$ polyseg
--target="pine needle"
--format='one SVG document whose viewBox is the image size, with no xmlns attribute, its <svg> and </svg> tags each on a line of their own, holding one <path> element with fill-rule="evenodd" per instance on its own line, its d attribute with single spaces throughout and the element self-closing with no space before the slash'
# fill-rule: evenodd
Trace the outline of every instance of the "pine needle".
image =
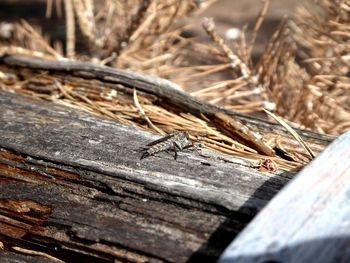
<svg viewBox="0 0 350 263">
<path fill-rule="evenodd" d="M 315 155 L 311 149 L 303 140 L 297 132 L 281 118 L 271 112 L 264 109 L 265 112 L 274 119 L 286 129 L 298 142 L 309 154 L 311 156 L 311 160 L 315 158 Z"/>
<path fill-rule="evenodd" d="M 149 118 L 148 118 L 140 104 L 138 100 L 137 93 L 136 89 L 134 89 L 133 92 L 133 96 L 134 104 L 137 108 L 138 109 L 140 114 L 147 122 L 151 128 L 152 128 L 159 133 L 163 135 L 166 134 L 163 131 L 153 124 Z"/>
<path fill-rule="evenodd" d="M 31 250 L 19 247 L 14 246 L 12 249 L 18 252 L 29 255 L 33 255 L 45 257 L 55 262 L 60 263 L 65 263 L 65 262 L 61 260 L 46 253 L 38 251 Z"/>
</svg>

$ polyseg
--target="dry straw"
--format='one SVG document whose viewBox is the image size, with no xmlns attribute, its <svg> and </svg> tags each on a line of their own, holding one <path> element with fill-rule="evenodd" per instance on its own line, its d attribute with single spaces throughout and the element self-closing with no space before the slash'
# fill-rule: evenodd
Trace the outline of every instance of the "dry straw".
<svg viewBox="0 0 350 263">
<path fill-rule="evenodd" d="M 267 13 L 269 1 L 264 0 L 251 36 L 247 37 L 246 28 L 242 29 L 239 39 L 231 42 L 217 34 L 213 20 L 205 20 L 203 26 L 208 35 L 206 42 L 184 37 L 182 33 L 190 27 L 186 20 L 189 15 L 194 15 L 201 11 L 200 6 L 206 6 L 210 1 L 148 0 L 106 1 L 79 0 L 69 1 L 47 0 L 47 17 L 55 11 L 59 15 L 64 4 L 66 24 L 66 55 L 62 53 L 62 43 L 50 43 L 38 30 L 25 21 L 16 24 L 11 41 L 6 40 L 0 47 L 0 53 L 23 53 L 58 59 L 84 59 L 119 68 L 134 70 L 165 77 L 180 85 L 194 96 L 234 111 L 253 114 L 262 113 L 264 109 L 272 111 L 289 121 L 289 126 L 307 128 L 324 133 L 338 134 L 350 128 L 350 107 L 349 92 L 350 82 L 348 77 L 349 61 L 349 45 L 347 41 L 349 24 L 348 6 L 343 1 L 331 0 L 317 0 L 317 8 L 300 8 L 293 20 L 284 20 L 271 38 L 259 60 L 253 64 L 251 56 L 259 29 Z M 159 133 L 175 130 L 184 130 L 190 133 L 193 140 L 202 141 L 206 146 L 251 162 L 262 160 L 267 163 L 266 158 L 245 144 L 218 131 L 209 119 L 199 118 L 184 112 L 176 113 L 155 104 L 156 98 L 149 94 L 128 92 L 121 86 L 117 88 L 101 82 L 53 74 L 39 74 L 29 71 L 20 72 L 25 81 L 10 81 L 8 76 L 17 74 L 9 69 L 0 68 L 4 75 L 0 80 L 1 87 L 85 110 L 95 114 L 106 116 L 117 121 Z M 289 136 L 281 136 L 274 134 L 260 134 L 256 134 L 272 148 L 277 148 L 289 158 L 268 157 L 279 169 L 290 170 L 304 165 L 309 161 L 303 146 Z M 313 150 L 317 152 L 323 148 L 313 144 Z M 84 41 L 80 42 L 76 34 L 81 34 Z M 340 8 L 341 12 L 333 12 Z"/>
</svg>

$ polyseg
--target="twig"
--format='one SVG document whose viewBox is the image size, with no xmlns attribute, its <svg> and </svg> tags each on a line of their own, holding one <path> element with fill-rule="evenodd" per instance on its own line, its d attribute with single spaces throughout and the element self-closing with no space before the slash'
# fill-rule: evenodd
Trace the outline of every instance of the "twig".
<svg viewBox="0 0 350 263">
<path fill-rule="evenodd" d="M 130 38 L 132 35 L 137 29 L 141 24 L 141 22 L 142 22 L 146 12 L 152 1 L 150 0 L 142 0 L 137 11 L 137 12 L 131 19 L 130 25 L 127 27 L 122 38 L 118 40 L 118 44 L 116 52 L 120 54 L 122 50 L 126 47 L 129 42 Z"/>
<path fill-rule="evenodd" d="M 147 27 L 149 27 L 153 20 L 156 18 L 157 14 L 157 3 L 156 1 L 152 1 L 152 3 L 150 3 L 150 7 L 147 7 L 150 9 L 151 13 L 152 14 L 147 15 L 142 23 L 136 28 L 135 29 L 130 36 L 130 41 L 134 41 L 138 38 L 139 38 L 142 32 L 146 30 Z"/>
<path fill-rule="evenodd" d="M 248 66 L 236 55 L 233 52 L 225 43 L 225 42 L 222 37 L 219 36 L 215 30 L 215 26 L 214 21 L 212 18 L 204 18 L 203 22 L 202 23 L 203 27 L 212 39 L 224 52 L 230 61 L 231 63 L 231 67 L 234 68 L 238 67 L 239 68 L 243 78 L 248 78 L 251 76 L 251 72 Z"/>
<path fill-rule="evenodd" d="M 160 99 L 164 106 L 168 108 L 172 106 L 177 110 L 188 112 L 200 118 L 204 115 L 211 120 L 215 120 L 215 124 L 217 128 L 225 133 L 229 136 L 239 136 L 238 139 L 243 141 L 259 152 L 272 157 L 274 154 L 273 150 L 256 137 L 252 131 L 237 119 L 234 119 L 233 114 L 229 115 L 229 112 L 212 104 L 200 101 L 188 94 L 181 91 L 177 85 L 167 80 L 138 73 L 124 70 L 120 70 L 98 65 L 93 63 L 83 62 L 46 60 L 38 58 L 18 55 L 5 55 L 0 58 L 0 62 L 10 65 L 37 69 L 66 72 L 84 78 L 92 78 L 111 83 L 121 84 L 129 88 L 134 88 L 155 95 Z M 247 136 L 242 137 L 242 131 L 246 132 L 250 131 Z"/>
<path fill-rule="evenodd" d="M 270 1 L 271 0 L 262 0 L 263 4 L 262 8 L 261 8 L 256 22 L 254 28 L 253 32 L 249 46 L 248 50 L 248 54 L 251 55 L 252 50 L 254 46 L 258 32 L 263 22 L 269 7 Z"/>
<path fill-rule="evenodd" d="M 250 145 L 259 152 L 265 154 L 269 156 L 274 156 L 275 154 L 273 149 L 272 149 L 259 138 L 246 126 L 239 121 L 232 118 L 226 114 L 221 112 L 219 112 L 214 115 L 214 122 L 221 127 L 225 129 L 227 135 L 228 133 L 231 137 L 240 139 L 242 141 Z"/>
<path fill-rule="evenodd" d="M 63 57 L 53 49 L 47 42 L 40 33 L 39 33 L 26 21 L 22 19 L 21 20 L 21 25 L 26 32 L 30 38 L 35 40 L 35 42 L 39 45 L 47 52 L 57 58 L 60 59 Z"/>
</svg>

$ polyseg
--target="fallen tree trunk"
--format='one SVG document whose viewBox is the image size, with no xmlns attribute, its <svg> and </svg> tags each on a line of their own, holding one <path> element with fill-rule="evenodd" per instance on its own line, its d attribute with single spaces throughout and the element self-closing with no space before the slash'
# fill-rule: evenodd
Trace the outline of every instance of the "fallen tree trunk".
<svg viewBox="0 0 350 263">
<path fill-rule="evenodd" d="M 240 159 L 204 149 L 205 154 L 188 151 L 181 153 L 175 162 L 172 156 L 164 153 L 142 160 L 139 149 L 158 137 L 146 132 L 108 120 L 95 117 L 81 111 L 0 91 L 0 237 L 7 251 L 2 256 L 5 260 L 24 254 L 16 260 L 29 261 L 35 255 L 43 258 L 42 252 L 65 261 L 107 262 L 115 259 L 138 262 L 153 261 L 183 262 L 200 260 L 215 261 L 232 239 L 279 190 L 287 183 L 294 173 L 290 172 L 276 174 L 262 173 Z M 239 115 L 195 99 L 187 94 L 177 90 L 167 81 L 142 75 L 79 62 L 59 62 L 28 59 L 20 56 L 3 56 L 2 60 L 4 72 L 13 72 L 27 81 L 34 77 L 39 78 L 42 71 L 47 72 L 55 79 L 82 83 L 86 77 L 115 89 L 136 88 L 146 93 L 155 95 L 158 100 L 183 112 L 204 113 L 220 125 L 220 113 L 231 122 L 226 128 L 231 130 L 237 120 L 256 132 L 286 135 L 280 126 L 247 116 Z M 319 150 L 329 143 L 333 138 L 306 131 L 299 131 L 307 143 Z"/>
<path fill-rule="evenodd" d="M 196 151 L 180 152 L 177 161 L 165 153 L 141 160 L 139 148 L 156 138 L 154 135 L 104 119 L 99 119 L 81 111 L 0 91 L 0 238 L 7 251 L 15 246 L 46 253 L 65 261 L 105 262 L 116 259 L 138 262 L 152 261 L 183 262 L 202 259 L 215 261 L 226 246 L 251 219 L 291 178 L 292 173 L 277 174 L 261 173 L 249 167 L 219 160 L 209 154 L 207 158 L 198 155 Z"/>
</svg>

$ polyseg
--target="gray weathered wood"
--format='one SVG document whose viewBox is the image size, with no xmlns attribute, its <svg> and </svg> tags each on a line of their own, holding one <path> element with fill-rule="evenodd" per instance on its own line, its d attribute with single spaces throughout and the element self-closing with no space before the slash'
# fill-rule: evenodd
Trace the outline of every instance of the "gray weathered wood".
<svg viewBox="0 0 350 263">
<path fill-rule="evenodd" d="M 184 92 L 175 84 L 165 79 L 126 70 L 122 70 L 99 65 L 94 63 L 75 61 L 67 61 L 47 60 L 34 57 L 19 55 L 5 55 L 0 57 L 0 64 L 25 69 L 50 71 L 52 76 L 56 73 L 63 74 L 63 79 L 65 79 L 67 74 L 71 76 L 77 76 L 86 79 L 92 79 L 107 83 L 113 88 L 120 84 L 127 88 L 137 89 L 146 93 L 154 95 L 158 98 L 160 104 L 167 108 L 182 112 L 191 113 L 201 118 L 203 114 L 210 119 L 215 120 L 214 123 L 218 129 L 230 136 L 248 145 L 259 152 L 269 156 L 274 155 L 274 151 L 257 137 L 250 131 L 258 131 L 266 134 L 272 130 L 285 136 L 285 132 L 282 126 L 278 124 L 269 123 L 263 120 L 244 115 L 240 115 L 204 101 L 201 101 L 190 95 Z M 334 138 L 304 130 L 296 130 L 306 139 L 316 139 L 317 142 L 327 143 Z M 228 130 L 226 126 L 230 123 Z"/>
<path fill-rule="evenodd" d="M 0 252 L 0 262 L 3 263 L 53 263 L 54 261 L 48 258 L 43 257 L 41 256 L 25 255 L 12 252 Z"/>
<path fill-rule="evenodd" d="M 278 194 L 272 200 L 242 232 L 237 238 L 227 249 L 221 258 L 220 263 L 227 263 L 231 262 L 240 263 L 271 262 L 298 263 L 323 262 L 327 263 L 350 262 L 350 149 L 350 131 L 340 137 L 334 142 L 316 159 L 304 169 Z"/>
<path fill-rule="evenodd" d="M 72 263 L 79 259 L 88 262 L 104 262 L 116 259 L 139 262 L 153 261 L 181 262 L 204 259 L 214 261 L 231 240 L 242 228 L 289 180 L 291 174 L 263 174 L 242 165 L 201 157 L 194 151 L 180 152 L 176 162 L 171 155 L 164 153 L 142 160 L 139 149 L 157 137 L 152 134 L 107 120 L 94 117 L 84 112 L 14 94 L 0 91 L 0 239 L 10 251 L 13 245 L 44 252 Z"/>
</svg>

